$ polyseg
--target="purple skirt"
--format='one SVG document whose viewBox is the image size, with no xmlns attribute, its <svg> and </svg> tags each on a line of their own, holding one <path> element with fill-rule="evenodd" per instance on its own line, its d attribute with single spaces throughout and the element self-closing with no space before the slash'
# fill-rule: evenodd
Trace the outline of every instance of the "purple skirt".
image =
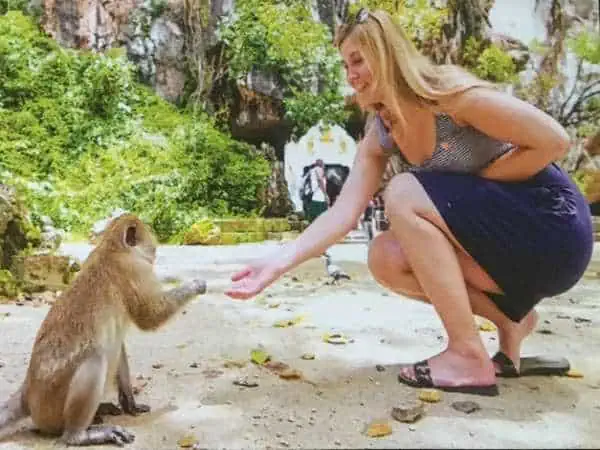
<svg viewBox="0 0 600 450">
<path fill-rule="evenodd" d="M 491 277 L 503 291 L 503 295 L 486 293 L 511 320 L 518 322 L 542 299 L 560 294 L 570 289 L 580 280 L 591 258 L 594 244 L 592 221 L 589 206 L 581 193 L 565 172 L 555 164 L 551 164 L 536 175 L 524 182 L 500 182 L 490 180 L 474 175 L 432 171 L 418 171 L 413 173 L 425 189 L 454 235 L 465 249 Z"/>
</svg>

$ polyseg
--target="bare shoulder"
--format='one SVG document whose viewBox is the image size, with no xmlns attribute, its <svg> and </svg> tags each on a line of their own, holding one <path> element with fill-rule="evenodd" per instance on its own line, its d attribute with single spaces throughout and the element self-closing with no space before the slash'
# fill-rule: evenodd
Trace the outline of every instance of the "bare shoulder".
<svg viewBox="0 0 600 450">
<path fill-rule="evenodd" d="M 491 118 L 508 114 L 525 115 L 537 114 L 542 113 L 537 108 L 518 98 L 508 93 L 488 87 L 474 87 L 456 94 L 443 101 L 440 105 L 440 109 L 450 116 L 460 125 L 468 125 L 478 121 L 483 114 L 491 119 Z"/>
</svg>

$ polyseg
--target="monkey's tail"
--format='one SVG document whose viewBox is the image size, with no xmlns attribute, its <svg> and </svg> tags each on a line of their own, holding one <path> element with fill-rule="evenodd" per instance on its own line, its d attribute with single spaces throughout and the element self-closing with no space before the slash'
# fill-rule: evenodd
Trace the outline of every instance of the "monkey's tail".
<svg viewBox="0 0 600 450">
<path fill-rule="evenodd" d="M 1 430 L 29 416 L 29 412 L 24 400 L 23 391 L 22 387 L 10 396 L 9 399 L 0 405 L 0 430 Z"/>
</svg>

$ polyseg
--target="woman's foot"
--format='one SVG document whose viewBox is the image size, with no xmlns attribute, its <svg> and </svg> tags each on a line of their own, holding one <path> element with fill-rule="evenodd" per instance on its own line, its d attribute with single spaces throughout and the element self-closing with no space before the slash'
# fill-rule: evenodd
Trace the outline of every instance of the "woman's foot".
<svg viewBox="0 0 600 450">
<path fill-rule="evenodd" d="M 398 375 L 399 381 L 417 387 L 432 387 L 444 390 L 459 390 L 486 395 L 497 395 L 494 365 L 483 348 L 476 346 L 472 349 L 463 349 L 459 351 L 448 348 L 443 352 L 425 361 L 412 365 L 402 366 Z"/>
<path fill-rule="evenodd" d="M 520 366 L 520 355 L 521 345 L 524 339 L 535 329 L 539 317 L 537 311 L 533 310 L 518 323 L 509 322 L 504 326 L 498 327 L 499 345 L 499 351 L 511 360 L 518 374 Z M 496 373 L 500 373 L 501 369 L 498 363 L 495 363 L 496 367 Z"/>
</svg>

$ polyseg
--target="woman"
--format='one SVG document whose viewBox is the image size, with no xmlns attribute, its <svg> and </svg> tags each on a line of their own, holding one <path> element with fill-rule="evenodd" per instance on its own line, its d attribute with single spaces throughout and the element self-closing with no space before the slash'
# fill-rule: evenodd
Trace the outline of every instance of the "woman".
<svg viewBox="0 0 600 450">
<path fill-rule="evenodd" d="M 376 112 L 376 119 L 359 146 L 354 166 L 335 205 L 318 219 L 295 240 L 268 257 L 257 261 L 232 276 L 233 286 L 226 292 L 231 298 L 246 299 L 257 294 L 283 274 L 312 257 L 318 256 L 351 230 L 377 188 L 390 155 L 399 154 L 412 168 L 392 178 L 385 189 L 384 201 L 391 228 L 377 237 L 369 247 L 368 266 L 376 280 L 391 290 L 432 304 L 448 334 L 447 349 L 425 361 L 401 367 L 398 380 L 409 385 L 485 395 L 497 395 L 496 375 L 518 376 L 521 342 L 535 327 L 537 316 L 534 307 L 541 299 L 567 291 L 580 279 L 591 257 L 593 242 L 591 219 L 585 200 L 566 174 L 554 163 L 568 152 L 569 138 L 564 129 L 547 114 L 522 101 L 499 91 L 456 66 L 436 66 L 419 53 L 398 25 L 384 12 L 369 13 L 362 9 L 351 23 L 341 26 L 335 40 L 361 108 Z M 498 327 L 500 352 L 491 360 L 486 351 L 472 314 L 486 317 Z"/>
</svg>

